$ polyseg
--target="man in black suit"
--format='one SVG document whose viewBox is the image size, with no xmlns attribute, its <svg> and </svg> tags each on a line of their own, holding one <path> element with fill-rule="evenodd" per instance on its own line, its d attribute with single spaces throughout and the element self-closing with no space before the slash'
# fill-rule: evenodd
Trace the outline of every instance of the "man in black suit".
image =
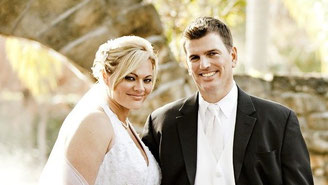
<svg viewBox="0 0 328 185">
<path fill-rule="evenodd" d="M 162 184 L 167 185 L 207 184 L 230 185 L 234 184 L 241 185 L 311 185 L 313 182 L 308 151 L 300 130 L 299 124 L 295 113 L 289 109 L 279 104 L 248 95 L 237 86 L 233 79 L 232 69 L 237 65 L 237 50 L 233 45 L 231 33 L 228 27 L 218 19 L 207 17 L 202 17 L 197 19 L 188 26 L 184 32 L 184 47 L 187 58 L 188 70 L 198 88 L 198 92 L 191 97 L 175 101 L 156 110 L 149 116 L 145 125 L 143 140 L 160 164 L 162 171 Z"/>
</svg>

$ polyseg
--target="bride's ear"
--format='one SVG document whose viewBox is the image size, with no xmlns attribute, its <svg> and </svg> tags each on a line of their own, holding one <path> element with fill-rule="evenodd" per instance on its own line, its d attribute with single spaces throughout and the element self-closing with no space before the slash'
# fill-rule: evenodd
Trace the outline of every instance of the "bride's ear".
<svg viewBox="0 0 328 185">
<path fill-rule="evenodd" d="M 103 70 L 102 73 L 103 80 L 107 86 L 108 84 L 109 86 L 109 77 L 108 72 L 107 74 L 105 70 Z"/>
</svg>

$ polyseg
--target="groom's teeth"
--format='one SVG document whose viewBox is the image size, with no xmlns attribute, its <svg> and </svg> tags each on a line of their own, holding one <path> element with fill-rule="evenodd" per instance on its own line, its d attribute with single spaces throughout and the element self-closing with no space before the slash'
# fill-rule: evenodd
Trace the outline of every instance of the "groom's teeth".
<svg viewBox="0 0 328 185">
<path fill-rule="evenodd" d="M 211 76 L 215 74 L 215 72 L 211 72 L 209 73 L 203 73 L 202 76 L 207 77 Z"/>
</svg>

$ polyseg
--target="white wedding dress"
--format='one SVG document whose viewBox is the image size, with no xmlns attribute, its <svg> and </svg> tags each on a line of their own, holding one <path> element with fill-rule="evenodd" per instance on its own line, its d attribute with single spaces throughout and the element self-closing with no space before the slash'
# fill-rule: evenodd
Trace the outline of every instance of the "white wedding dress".
<svg viewBox="0 0 328 185">
<path fill-rule="evenodd" d="M 109 109 L 107 105 L 104 105 L 103 108 L 106 113 L 109 117 L 112 123 L 114 129 L 115 135 L 115 141 L 114 145 L 110 150 L 105 156 L 103 162 L 100 167 L 96 181 L 95 185 L 159 185 L 161 181 L 161 174 L 160 169 L 155 159 L 147 147 L 143 143 L 137 135 L 134 129 L 131 127 L 134 133 L 144 149 L 146 153 L 149 163 L 147 167 L 147 163 L 125 128 L 115 114 Z"/>
<path fill-rule="evenodd" d="M 148 165 L 140 151 L 116 115 L 109 109 L 108 105 L 102 105 L 102 107 L 109 118 L 114 130 L 115 135 L 113 147 L 105 155 L 103 161 L 100 167 L 96 178 L 95 185 L 159 185 L 161 181 L 161 172 L 158 164 L 148 148 L 143 143 L 137 135 L 131 124 L 130 125 L 132 130 L 142 146 L 147 156 L 149 163 Z M 70 163 L 66 158 L 64 150 L 65 151 L 67 140 L 74 132 L 77 128 L 80 121 L 80 115 L 84 114 L 92 109 L 92 106 L 84 106 L 94 97 L 95 97 L 92 91 L 97 93 L 97 90 L 91 90 L 86 97 L 81 100 L 79 104 L 83 106 L 76 106 L 68 116 L 64 122 L 60 131 L 54 147 L 42 172 L 39 181 L 39 185 L 89 185 L 83 177 Z"/>
</svg>

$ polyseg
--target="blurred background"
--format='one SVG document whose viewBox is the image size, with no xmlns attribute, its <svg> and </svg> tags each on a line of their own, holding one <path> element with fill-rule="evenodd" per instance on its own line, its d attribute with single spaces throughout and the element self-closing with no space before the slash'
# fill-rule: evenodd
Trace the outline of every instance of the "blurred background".
<svg viewBox="0 0 328 185">
<path fill-rule="evenodd" d="M 231 28 L 234 39 L 234 44 L 238 50 L 238 66 L 235 70 L 235 79 L 239 86 L 251 94 L 279 102 L 293 109 L 297 114 L 310 152 L 312 167 L 316 185 L 328 185 L 328 0 L 91 0 L 25 0 L 0 0 L 0 185 L 31 185 L 36 183 L 53 145 L 62 122 L 80 98 L 94 83 L 90 70 L 97 47 L 109 39 L 125 35 L 136 35 L 144 37 L 153 43 L 160 59 L 159 76 L 154 92 L 150 95 L 142 109 L 131 113 L 130 119 L 140 133 L 146 117 L 154 109 L 167 103 L 194 93 L 196 89 L 184 66 L 185 57 L 181 45 L 181 34 L 186 26 L 195 18 L 201 16 L 213 16 L 222 20 Z"/>
</svg>

